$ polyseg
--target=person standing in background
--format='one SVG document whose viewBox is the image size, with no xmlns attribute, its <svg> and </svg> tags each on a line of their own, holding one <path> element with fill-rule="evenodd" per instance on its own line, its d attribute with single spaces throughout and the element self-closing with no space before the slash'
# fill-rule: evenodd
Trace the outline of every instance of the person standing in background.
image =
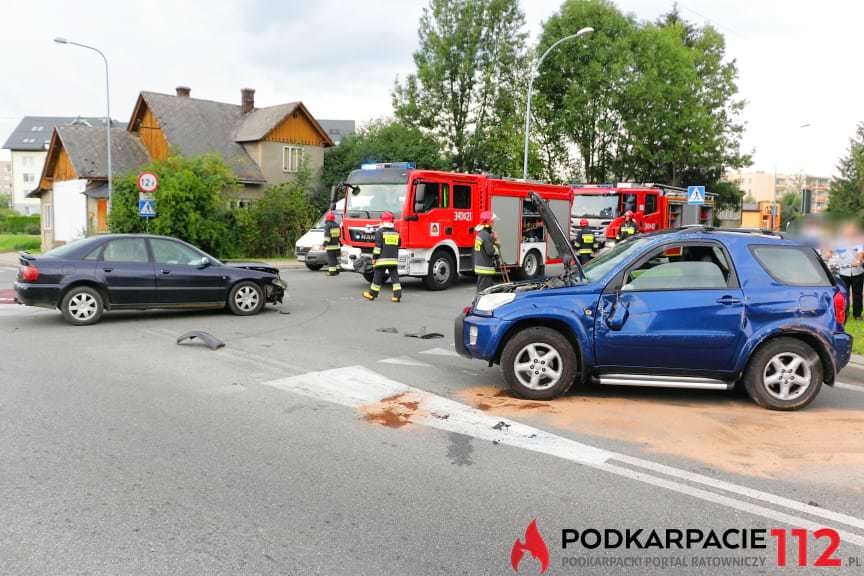
<svg viewBox="0 0 864 576">
<path fill-rule="evenodd" d="M 862 299 L 864 299 L 864 267 L 861 262 L 864 258 L 864 245 L 861 241 L 861 236 L 854 224 L 849 223 L 844 226 L 840 238 L 828 255 L 829 266 L 836 271 L 837 275 L 845 284 L 849 293 L 852 304 L 852 315 L 855 320 L 862 320 Z"/>
</svg>

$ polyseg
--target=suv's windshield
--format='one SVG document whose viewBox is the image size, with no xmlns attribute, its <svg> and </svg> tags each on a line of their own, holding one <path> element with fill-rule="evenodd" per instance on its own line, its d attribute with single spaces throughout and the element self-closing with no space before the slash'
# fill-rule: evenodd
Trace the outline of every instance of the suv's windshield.
<svg viewBox="0 0 864 576">
<path fill-rule="evenodd" d="M 379 216 L 385 211 L 391 211 L 397 219 L 401 217 L 407 192 L 407 186 L 403 184 L 391 184 L 372 183 L 368 184 L 353 184 L 347 196 L 347 217 L 363 217 L 370 218 Z"/>
<path fill-rule="evenodd" d="M 575 195 L 573 203 L 572 214 L 574 218 L 594 218 L 611 219 L 617 217 L 618 197 L 605 195 Z"/>
<path fill-rule="evenodd" d="M 582 268 L 588 282 L 592 282 L 600 279 L 613 269 L 617 267 L 619 263 L 628 258 L 634 249 L 645 243 L 648 239 L 644 238 L 636 238 L 619 243 L 611 249 L 595 258 Z"/>
</svg>

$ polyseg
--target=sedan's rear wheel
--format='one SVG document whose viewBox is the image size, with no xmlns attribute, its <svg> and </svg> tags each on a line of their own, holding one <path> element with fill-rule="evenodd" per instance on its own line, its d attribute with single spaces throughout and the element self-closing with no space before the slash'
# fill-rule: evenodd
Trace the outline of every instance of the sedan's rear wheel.
<svg viewBox="0 0 864 576">
<path fill-rule="evenodd" d="M 562 395 L 571 387 L 576 373 L 577 357 L 571 343 L 558 331 L 544 327 L 532 327 L 521 331 L 509 340 L 502 353 L 501 364 L 506 379 L 514 393 L 520 397 L 537 400 L 548 400 Z"/>
<path fill-rule="evenodd" d="M 60 306 L 63 317 L 68 322 L 74 325 L 80 326 L 93 324 L 99 321 L 104 311 L 104 305 L 102 296 L 96 289 L 86 286 L 79 286 L 71 289 L 67 292 L 62 301 Z"/>
<path fill-rule="evenodd" d="M 778 338 L 763 345 L 752 357 L 745 373 L 744 382 L 747 391 L 754 402 L 763 407 L 775 410 L 794 410 L 802 408 L 814 400 L 821 387 L 823 376 L 821 360 L 812 347 L 798 339 L 790 338 Z"/>
<path fill-rule="evenodd" d="M 249 281 L 245 281 L 239 283 L 232 288 L 228 298 L 228 306 L 232 313 L 243 316 L 258 314 L 263 308 L 265 303 L 263 291 L 257 283 Z"/>
</svg>

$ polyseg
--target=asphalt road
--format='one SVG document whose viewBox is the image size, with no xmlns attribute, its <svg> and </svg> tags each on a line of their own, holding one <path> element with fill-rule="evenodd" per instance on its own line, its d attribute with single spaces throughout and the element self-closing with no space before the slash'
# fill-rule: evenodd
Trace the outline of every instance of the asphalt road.
<svg viewBox="0 0 864 576">
<path fill-rule="evenodd" d="M 856 372 L 840 374 L 845 387 L 826 389 L 809 409 L 795 414 L 768 413 L 735 393 L 586 388 L 554 403 L 522 403 L 505 394 L 499 369 L 460 358 L 452 352 L 452 319 L 474 294 L 469 281 L 444 293 L 430 293 L 408 280 L 403 303 L 362 301 L 363 280 L 355 274 L 331 279 L 302 269 L 283 272 L 291 295 L 282 307 L 247 319 L 214 312 L 129 312 L 110 314 L 98 325 L 78 329 L 64 324 L 58 312 L 0 305 L 0 574 L 512 574 L 510 549 L 534 518 L 549 550 L 549 574 L 810 574 L 815 568 L 778 567 L 775 540 L 769 536 L 767 550 L 596 550 L 562 545 L 562 529 L 617 529 L 837 529 L 843 541 L 835 554 L 845 565 L 823 573 L 862 573 L 847 559 L 864 557 L 864 449 L 861 445 L 864 386 Z M 221 350 L 174 343 L 187 330 L 206 330 L 227 342 Z M 810 537 L 807 562 L 812 564 L 828 542 Z M 518 574 L 540 574 L 540 564 L 526 553 Z M 439 340 L 405 337 L 423 329 L 446 335 Z M 0 290 L 9 287 L 13 272 L 0 269 Z M 614 564 L 628 558 L 646 563 L 622 568 Z M 797 544 L 790 540 L 789 563 L 796 564 Z"/>
</svg>

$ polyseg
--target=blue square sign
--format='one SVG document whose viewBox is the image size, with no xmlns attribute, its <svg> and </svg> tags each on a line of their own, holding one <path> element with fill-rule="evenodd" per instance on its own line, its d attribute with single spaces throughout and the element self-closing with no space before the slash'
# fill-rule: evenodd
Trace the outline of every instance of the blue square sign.
<svg viewBox="0 0 864 576">
<path fill-rule="evenodd" d="M 699 205 L 704 204 L 705 198 L 705 186 L 688 186 L 687 191 L 687 203 L 692 204 Z"/>
<path fill-rule="evenodd" d="M 139 216 L 145 218 L 152 218 L 156 216 L 156 204 L 154 199 L 139 199 L 138 210 Z"/>
</svg>

